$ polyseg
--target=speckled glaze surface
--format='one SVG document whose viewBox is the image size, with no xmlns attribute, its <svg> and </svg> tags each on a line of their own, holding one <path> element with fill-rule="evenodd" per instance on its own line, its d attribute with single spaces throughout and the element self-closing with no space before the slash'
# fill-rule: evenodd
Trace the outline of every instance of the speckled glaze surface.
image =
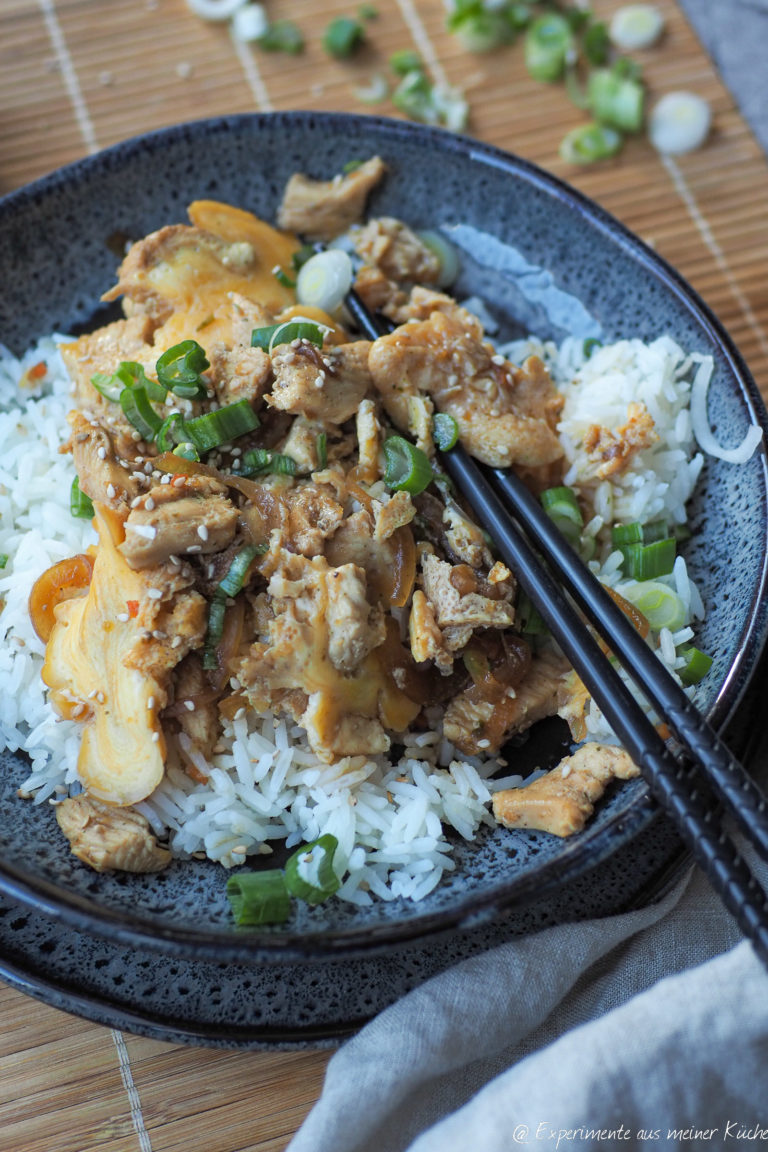
<svg viewBox="0 0 768 1152">
<path fill-rule="evenodd" d="M 379 153 L 389 165 L 387 181 L 371 200 L 371 211 L 401 216 L 415 227 L 443 228 L 462 251 L 461 294 L 482 294 L 509 336 L 528 329 L 546 338 L 562 338 L 570 329 L 584 335 L 654 337 L 668 331 L 682 346 L 712 354 L 716 363 L 709 414 L 722 443 L 739 443 L 750 421 L 764 422 L 764 409 L 745 367 L 716 320 L 676 274 L 595 205 L 530 165 L 471 140 L 401 122 L 330 114 L 288 113 L 235 118 L 184 125 L 119 145 L 0 201 L 0 339 L 18 353 L 48 331 L 71 331 L 94 322 L 100 296 L 114 281 L 119 243 L 171 222 L 185 221 L 187 202 L 200 197 L 221 198 L 273 219 L 287 177 L 297 169 L 325 179 L 348 160 Z M 173 958 L 174 964 L 271 964 L 275 981 L 317 964 L 406 948 L 434 933 L 463 932 L 511 915 L 522 931 L 533 907 L 546 917 L 549 899 L 571 918 L 591 914 L 617 854 L 631 849 L 638 874 L 653 874 L 663 862 L 650 804 L 642 780 L 620 789 L 603 805 L 585 835 L 563 842 L 534 833 L 493 830 L 456 849 L 457 870 L 420 905 L 398 901 L 358 910 L 338 902 L 298 911 L 284 929 L 233 931 L 224 893 L 224 871 L 216 865 L 193 861 L 176 864 L 160 876 L 96 876 L 70 856 L 49 809 L 19 802 L 15 791 L 26 770 L 18 758 L 5 756 L 0 777 L 0 885 L 6 893 L 6 925 L 20 902 L 33 910 L 27 916 L 73 930 L 87 949 L 132 949 Z M 753 674 L 766 632 L 767 483 L 764 451 L 740 469 L 710 460 L 691 511 L 695 539 L 686 553 L 710 606 L 699 643 L 717 659 L 698 700 L 719 728 L 733 715 Z M 632 896 L 633 884 L 610 888 L 613 908 Z M 97 979 L 89 991 L 98 998 L 107 995 Z"/>
</svg>

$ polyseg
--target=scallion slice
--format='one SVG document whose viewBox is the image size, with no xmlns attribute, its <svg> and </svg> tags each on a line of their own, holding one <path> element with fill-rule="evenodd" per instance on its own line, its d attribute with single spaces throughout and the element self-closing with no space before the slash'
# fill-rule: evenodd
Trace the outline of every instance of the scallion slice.
<svg viewBox="0 0 768 1152">
<path fill-rule="evenodd" d="M 676 542 L 674 538 L 668 537 L 648 543 L 637 543 L 625 544 L 618 546 L 624 557 L 623 569 L 628 577 L 641 581 L 654 580 L 659 577 L 670 574 L 673 570 L 676 554 Z"/>
<path fill-rule="evenodd" d="M 302 52 L 304 48 L 304 38 L 300 29 L 294 22 L 283 19 L 270 24 L 264 34 L 257 41 L 258 45 L 266 51 L 283 53 L 296 55 Z"/>
<path fill-rule="evenodd" d="M 161 355 L 156 364 L 158 382 L 178 396 L 187 399 L 204 399 L 207 395 L 207 388 L 201 377 L 201 373 L 210 366 L 205 352 L 198 342 L 191 338 L 173 346 Z"/>
<path fill-rule="evenodd" d="M 707 674 L 714 660 L 695 646 L 691 645 L 681 648 L 679 653 L 686 661 L 683 667 L 677 670 L 678 674 L 684 685 L 688 686 L 698 683 Z"/>
<path fill-rule="evenodd" d="M 125 385 L 116 374 L 100 373 L 96 373 L 91 376 L 91 384 L 102 396 L 111 401 L 119 403 L 121 393 Z"/>
<path fill-rule="evenodd" d="M 638 132 L 642 128 L 644 113 L 644 87 L 637 79 L 623 77 L 611 69 L 601 68 L 593 71 L 589 77 L 587 90 L 590 107 L 595 118 L 600 123 L 627 132 Z"/>
<path fill-rule="evenodd" d="M 564 71 L 568 55 L 573 47 L 573 39 L 568 20 L 557 12 L 550 12 L 535 19 L 528 28 L 525 37 L 524 51 L 526 67 L 533 78 L 542 82 L 553 82 L 559 80 Z"/>
<path fill-rule="evenodd" d="M 173 450 L 173 455 L 191 461 L 200 461 L 200 456 L 194 445 L 190 442 L 185 441 L 178 444 Z"/>
<path fill-rule="evenodd" d="M 327 436 L 326 432 L 322 432 L 317 435 L 316 442 L 316 450 L 318 462 L 318 471 L 324 470 L 327 466 L 328 461 L 327 440 Z"/>
<path fill-rule="evenodd" d="M 291 909 L 291 901 L 283 871 L 278 868 L 257 872 L 244 872 L 228 877 L 226 891 L 236 923 L 240 926 L 250 926 L 273 923 L 283 923 L 288 919 Z"/>
<path fill-rule="evenodd" d="M 164 423 L 149 401 L 146 388 L 141 385 L 134 387 L 125 387 L 120 394 L 120 405 L 126 418 L 139 433 L 144 441 L 152 442 Z"/>
<path fill-rule="evenodd" d="M 0 570 L 4 570 L 7 565 L 9 558 L 9 554 L 0 553 Z"/>
<path fill-rule="evenodd" d="M 614 524 L 611 531 L 612 543 L 618 547 L 631 544 L 647 544 L 664 539 L 669 536 L 668 524 L 666 520 L 660 520 L 645 524 L 634 522 L 627 524 Z"/>
<path fill-rule="evenodd" d="M 519 593 L 515 615 L 517 628 L 525 635 L 545 635 L 549 632 L 547 625 L 528 595 L 521 589 Z"/>
<path fill-rule="evenodd" d="M 296 285 L 296 280 L 288 275 L 282 267 L 276 266 L 273 270 L 273 274 L 280 285 L 286 288 L 295 289 Z"/>
<path fill-rule="evenodd" d="M 433 480 L 432 464 L 426 454 L 409 441 L 400 436 L 393 436 L 386 439 L 383 446 L 386 465 L 384 479 L 386 485 L 396 491 L 405 491 L 412 495 L 417 495 L 425 490 Z"/>
<path fill-rule="evenodd" d="M 640 610 L 647 619 L 651 628 L 657 631 L 664 627 L 674 632 L 683 627 L 686 621 L 686 612 L 684 603 L 674 590 L 664 583 L 652 579 L 628 586 L 621 586 L 619 590 L 622 596 Z"/>
<path fill-rule="evenodd" d="M 353 276 L 352 262 L 348 253 L 338 248 L 332 248 L 315 254 L 303 264 L 298 273 L 296 283 L 296 293 L 298 302 L 302 305 L 320 308 L 330 314 L 336 312 L 351 287 Z"/>
<path fill-rule="evenodd" d="M 598 66 L 605 64 L 608 58 L 610 49 L 610 39 L 608 27 L 604 21 L 590 21 L 582 33 L 582 46 L 584 54 L 591 65 Z"/>
<path fill-rule="evenodd" d="M 583 164 L 593 163 L 613 156 L 620 151 L 623 141 L 621 134 L 613 128 L 606 125 L 593 121 L 570 130 L 562 141 L 559 152 L 562 159 L 568 163 Z"/>
<path fill-rule="evenodd" d="M 419 54 L 415 51 L 406 49 L 402 49 L 391 54 L 389 58 L 389 65 L 391 70 L 395 75 L 403 77 L 412 72 L 417 72 L 423 70 L 423 63 Z"/>
<path fill-rule="evenodd" d="M 165 419 L 156 434 L 155 441 L 160 452 L 172 451 L 177 444 L 189 438 L 185 435 L 184 422 L 181 413 L 175 412 Z"/>
<path fill-rule="evenodd" d="M 285 866 L 285 880 L 288 891 L 293 895 L 312 905 L 319 904 L 337 891 L 340 886 L 340 881 L 333 869 L 333 858 L 338 845 L 337 838 L 331 834 L 325 834 L 316 840 L 303 846 L 288 859 Z"/>
<path fill-rule="evenodd" d="M 571 488 L 560 486 L 542 491 L 540 498 L 542 506 L 549 517 L 558 528 L 564 537 L 574 546 L 578 545 L 583 527 L 583 516 L 575 493 Z"/>
<path fill-rule="evenodd" d="M 322 45 L 327 53 L 337 59 L 345 59 L 351 57 L 362 44 L 365 38 L 364 28 L 360 22 L 352 18 L 343 16 L 334 19 L 327 26 L 322 39 Z"/>
<path fill-rule="evenodd" d="M 235 474 L 247 477 L 270 473 L 289 475 L 295 475 L 298 469 L 296 461 L 291 457 L 274 451 L 261 448 L 255 448 L 243 453 L 240 468 L 233 470 Z"/>
<path fill-rule="evenodd" d="M 307 321 L 292 321 L 254 329 L 251 336 L 251 345 L 271 353 L 275 347 L 297 340 L 306 340 L 318 347 L 322 347 L 323 341 L 323 331 L 317 324 Z"/>
<path fill-rule="evenodd" d="M 80 490 L 79 478 L 75 476 L 72 482 L 70 493 L 70 510 L 72 517 L 92 519 L 94 515 L 94 507 L 90 498 Z"/>
<path fill-rule="evenodd" d="M 589 337 L 583 341 L 582 350 L 582 354 L 586 359 L 590 358 L 593 352 L 603 346 L 602 342 L 597 338 L 593 337 Z"/>
<path fill-rule="evenodd" d="M 184 427 L 187 437 L 200 453 L 206 453 L 259 427 L 259 420 L 248 400 L 242 400 L 210 412 L 185 422 Z"/>
<path fill-rule="evenodd" d="M 455 446 L 459 438 L 459 426 L 454 417 L 447 413 L 438 412 L 433 417 L 432 426 L 433 436 L 436 447 L 441 451 L 448 451 Z"/>
<path fill-rule="evenodd" d="M 256 557 L 264 554 L 266 550 L 266 545 L 251 544 L 243 547 L 233 559 L 225 577 L 218 585 L 217 594 L 227 598 L 234 598 L 244 587 L 250 567 Z"/>
</svg>

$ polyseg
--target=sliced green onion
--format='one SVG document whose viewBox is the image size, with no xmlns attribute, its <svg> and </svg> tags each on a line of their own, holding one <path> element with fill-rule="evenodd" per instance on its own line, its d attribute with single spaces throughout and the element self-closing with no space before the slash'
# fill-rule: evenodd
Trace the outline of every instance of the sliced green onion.
<svg viewBox="0 0 768 1152">
<path fill-rule="evenodd" d="M 582 35 L 582 48 L 588 62 L 595 67 L 605 64 L 608 58 L 610 49 L 610 38 L 608 28 L 604 21 L 594 21 L 588 23 Z"/>
<path fill-rule="evenodd" d="M 345 59 L 351 57 L 363 43 L 365 38 L 364 28 L 360 22 L 350 17 L 337 17 L 327 26 L 322 39 L 322 46 L 328 54 L 337 59 Z"/>
<path fill-rule="evenodd" d="M 314 246 L 310 244 L 304 244 L 292 254 L 291 261 L 294 271 L 298 272 L 303 265 L 314 255 L 316 250 Z"/>
<path fill-rule="evenodd" d="M 288 275 L 280 266 L 276 266 L 273 270 L 273 274 L 278 283 L 282 286 L 293 290 L 296 286 L 296 280 Z"/>
<path fill-rule="evenodd" d="M 94 515 L 94 507 L 90 498 L 80 490 L 79 478 L 75 476 L 72 482 L 70 493 L 70 512 L 73 517 L 91 519 Z"/>
<path fill-rule="evenodd" d="M 468 114 L 468 105 L 464 96 L 459 90 L 446 85 L 433 84 L 422 68 L 405 73 L 392 95 L 392 101 L 395 107 L 411 119 L 427 124 L 442 126 L 454 131 L 462 131 L 466 125 Z"/>
<path fill-rule="evenodd" d="M 419 230 L 416 235 L 437 258 L 439 262 L 439 271 L 436 286 L 440 288 L 446 288 L 453 284 L 460 272 L 460 262 L 457 250 L 440 232 L 432 230 Z"/>
<path fill-rule="evenodd" d="M 327 435 L 324 431 L 317 435 L 316 442 L 316 451 L 318 462 L 318 471 L 325 469 L 328 463 L 327 440 Z"/>
<path fill-rule="evenodd" d="M 668 575 L 673 571 L 676 554 L 676 541 L 669 537 L 645 544 L 639 543 L 625 544 L 619 546 L 624 558 L 623 567 L 625 574 L 630 578 L 642 581 L 654 580 L 661 576 Z"/>
<path fill-rule="evenodd" d="M 590 74 L 588 82 L 588 97 L 591 110 L 596 120 L 601 123 L 626 132 L 638 132 L 642 128 L 644 112 L 644 89 L 641 83 L 631 78 L 623 78 L 610 69 L 601 68 L 595 70 Z"/>
<path fill-rule="evenodd" d="M 610 24 L 610 39 L 616 47 L 623 51 L 635 51 L 652 46 L 659 38 L 663 30 L 664 22 L 660 10 L 653 5 L 640 3 L 625 6 L 615 11 Z"/>
<path fill-rule="evenodd" d="M 353 276 L 352 262 L 348 253 L 337 247 L 316 253 L 304 263 L 298 273 L 296 284 L 297 301 L 302 305 L 316 307 L 330 314 L 337 311 L 351 287 Z"/>
<path fill-rule="evenodd" d="M 165 401 L 167 394 L 167 390 L 163 385 L 147 376 L 142 365 L 138 362 L 122 361 L 116 372 L 116 376 L 129 388 L 143 387 L 149 399 L 153 401 Z"/>
<path fill-rule="evenodd" d="M 393 436 L 386 439 L 383 446 L 386 465 L 384 479 L 386 485 L 394 491 L 406 491 L 412 495 L 417 495 L 425 490 L 433 480 L 432 464 L 426 454 L 409 441 L 399 436 Z"/>
<path fill-rule="evenodd" d="M 185 441 L 177 445 L 173 450 L 174 455 L 181 458 L 192 461 L 200 461 L 200 456 L 194 445 L 190 442 Z"/>
<path fill-rule="evenodd" d="M 205 414 L 185 422 L 185 432 L 198 451 L 204 453 L 258 428 L 259 420 L 248 400 L 242 400 Z"/>
<path fill-rule="evenodd" d="M 120 404 L 123 412 L 127 419 L 139 433 L 144 441 L 152 442 L 164 423 L 162 419 L 150 404 L 146 389 L 140 385 L 135 387 L 125 387 L 120 396 Z"/>
<path fill-rule="evenodd" d="M 559 153 L 561 158 L 568 163 L 588 164 L 612 157 L 620 151 L 623 141 L 622 136 L 614 129 L 606 125 L 595 122 L 590 122 L 572 129 L 561 142 Z"/>
<path fill-rule="evenodd" d="M 201 373 L 210 366 L 204 350 L 195 340 L 189 339 L 173 346 L 161 355 L 156 364 L 156 369 L 159 382 L 179 397 L 189 399 L 201 399 L 207 397 L 207 388 L 201 377 Z"/>
<path fill-rule="evenodd" d="M 0 570 L 5 569 L 9 560 L 9 555 L 0 553 Z"/>
<path fill-rule="evenodd" d="M 177 412 L 172 414 L 164 420 L 157 433 L 155 439 L 156 444 L 160 452 L 172 451 L 178 443 L 188 440 L 185 430 L 183 416 Z"/>
<path fill-rule="evenodd" d="M 105 398 L 114 402 L 119 402 L 121 393 L 125 385 L 116 374 L 100 373 L 95 373 L 91 378 L 91 383 L 96 390 Z"/>
<path fill-rule="evenodd" d="M 236 923 L 240 926 L 283 923 L 288 919 L 291 909 L 291 899 L 286 884 L 284 872 L 278 868 L 257 872 L 244 872 L 228 877 L 226 891 Z"/>
<path fill-rule="evenodd" d="M 587 359 L 592 355 L 593 351 L 603 347 L 602 341 L 595 337 L 591 337 L 584 340 L 582 347 L 582 354 Z"/>
<path fill-rule="evenodd" d="M 559 80 L 563 74 L 568 56 L 573 48 L 573 39 L 569 24 L 565 16 L 552 12 L 540 16 L 532 22 L 526 33 L 524 50 L 526 66 L 530 74 L 535 80 L 543 82 L 553 82 Z"/>
<path fill-rule="evenodd" d="M 654 580 L 649 580 L 637 584 L 619 588 L 621 595 L 637 607 L 647 618 L 651 628 L 657 631 L 664 627 L 674 632 L 683 627 L 686 621 L 686 614 L 684 602 L 668 585 Z"/>
<path fill-rule="evenodd" d="M 441 451 L 448 451 L 455 446 L 459 438 L 459 426 L 454 417 L 447 413 L 438 412 L 434 415 L 432 425 L 433 437 L 437 448 Z"/>
<path fill-rule="evenodd" d="M 583 527 L 583 516 L 575 492 L 567 487 L 562 486 L 548 489 L 541 493 L 540 499 L 542 506 L 549 517 L 568 541 L 574 546 L 578 545 Z"/>
<path fill-rule="evenodd" d="M 506 7 L 492 9 L 484 5 L 483 0 L 456 0 L 447 21 L 448 30 L 455 35 L 465 50 L 477 53 L 491 51 L 514 40 L 517 30 L 513 21 L 507 17 Z"/>
<path fill-rule="evenodd" d="M 374 20 L 378 18 L 379 12 L 377 8 L 373 5 L 365 3 L 360 5 L 358 9 L 358 14 L 361 20 Z"/>
<path fill-rule="evenodd" d="M 288 891 L 293 895 L 312 905 L 319 904 L 337 891 L 341 883 L 333 869 L 333 858 L 338 845 L 337 838 L 328 832 L 316 840 L 302 847 L 287 859 L 285 867 L 285 880 Z"/>
<path fill-rule="evenodd" d="M 271 52 L 281 52 L 295 55 L 301 53 L 304 48 L 304 38 L 300 29 L 294 22 L 287 20 L 279 20 L 270 24 L 264 35 L 259 38 L 257 42 L 262 49 Z"/>
<path fill-rule="evenodd" d="M 683 647 L 679 650 L 679 655 L 683 656 L 686 662 L 677 672 L 684 685 L 692 685 L 698 683 L 709 672 L 714 659 L 696 647 L 692 645 Z"/>
<path fill-rule="evenodd" d="M 635 522 L 623 525 L 619 524 L 613 525 L 611 532 L 612 544 L 618 547 L 623 545 L 640 544 L 647 544 L 662 540 L 669 536 L 667 520 L 659 520 L 646 524 Z"/>
<path fill-rule="evenodd" d="M 209 606 L 207 627 L 203 650 L 202 665 L 205 670 L 214 670 L 218 668 L 217 649 L 222 639 L 227 605 L 225 595 L 214 594 Z"/>
<path fill-rule="evenodd" d="M 306 340 L 318 347 L 322 347 L 323 341 L 323 331 L 316 323 L 305 321 L 291 321 L 253 329 L 251 337 L 251 345 L 270 352 L 277 346 L 297 340 Z"/>
<path fill-rule="evenodd" d="M 667 154 L 682 154 L 695 150 L 703 144 L 709 132 L 711 123 L 711 108 L 703 98 L 693 93 L 681 91 L 668 93 L 660 99 L 650 113 L 649 136 L 652 144 L 659 152 Z"/>
<path fill-rule="evenodd" d="M 516 625 L 523 635 L 546 635 L 549 630 L 544 620 L 526 592 L 521 589 L 519 593 L 515 615 L 516 619 Z"/>
<path fill-rule="evenodd" d="M 403 49 L 392 53 L 389 59 L 389 65 L 391 70 L 395 75 L 403 77 L 412 72 L 423 71 L 423 62 L 419 54 L 412 50 Z"/>
<path fill-rule="evenodd" d="M 274 451 L 261 448 L 255 448 L 249 450 L 242 455 L 240 467 L 234 473 L 238 475 L 249 477 L 261 474 L 272 473 L 288 475 L 295 475 L 298 469 L 296 461 L 291 457 Z"/>
<path fill-rule="evenodd" d="M 216 594 L 229 598 L 233 598 L 243 589 L 250 566 L 256 557 L 265 553 L 266 545 L 253 544 L 242 547 L 232 561 L 226 575 L 219 584 Z"/>
</svg>

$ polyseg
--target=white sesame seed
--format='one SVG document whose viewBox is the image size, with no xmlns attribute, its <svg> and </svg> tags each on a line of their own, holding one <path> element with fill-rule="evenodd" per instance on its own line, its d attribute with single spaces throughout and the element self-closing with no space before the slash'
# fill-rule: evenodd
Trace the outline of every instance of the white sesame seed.
<svg viewBox="0 0 768 1152">
<path fill-rule="evenodd" d="M 105 695 L 102 691 L 98 691 L 96 698 L 99 704 L 103 704 L 105 701 Z"/>
<path fill-rule="evenodd" d="M 82 703 L 78 703 L 72 710 L 71 714 L 73 718 L 79 717 L 85 710 L 85 705 Z"/>
<path fill-rule="evenodd" d="M 147 708 L 152 711 L 155 707 L 155 698 L 152 694 L 147 701 Z"/>
<path fill-rule="evenodd" d="M 245 845 L 238 845 L 232 848 L 232 854 L 237 854 L 245 856 L 247 852 L 247 849 Z"/>
<path fill-rule="evenodd" d="M 173 478 L 171 482 L 173 486 L 178 487 L 183 487 L 186 482 L 185 476 L 180 475 Z"/>
<path fill-rule="evenodd" d="M 116 618 L 119 622 L 127 622 L 130 618 L 128 612 L 119 613 Z"/>
<path fill-rule="evenodd" d="M 490 747 L 490 740 L 486 739 L 482 739 L 477 741 L 477 747 L 484 749 Z"/>
<path fill-rule="evenodd" d="M 499 366 L 503 365 L 505 361 L 503 356 L 499 354 L 491 356 L 491 362 L 495 365 Z"/>
<path fill-rule="evenodd" d="M 166 485 L 171 483 L 171 476 L 167 473 L 162 475 L 160 483 Z"/>
<path fill-rule="evenodd" d="M 159 743 L 160 739 L 160 733 L 156 731 L 152 735 L 152 739 L 153 743 Z"/>
<path fill-rule="evenodd" d="M 107 453 L 106 447 L 104 445 L 100 445 L 97 449 L 97 455 L 99 459 L 104 460 L 106 459 Z"/>
<path fill-rule="evenodd" d="M 561 774 L 561 778 L 564 779 L 570 774 L 572 770 L 572 766 L 570 764 L 566 764 L 562 769 Z"/>
<path fill-rule="evenodd" d="M 161 589 L 154 587 L 148 588 L 147 594 L 150 599 L 157 600 L 162 599 L 163 594 Z"/>
<path fill-rule="evenodd" d="M 184 705 L 187 710 L 191 712 L 194 712 L 196 708 L 194 701 L 188 699 L 184 700 Z"/>
<path fill-rule="evenodd" d="M 207 526 L 201 523 L 197 528 L 197 534 L 202 541 L 207 541 L 209 537 L 209 534 Z"/>
<path fill-rule="evenodd" d="M 243 706 L 236 711 L 234 718 L 236 720 L 242 719 L 246 715 L 246 710 Z"/>
<path fill-rule="evenodd" d="M 187 549 L 187 553 L 198 553 L 202 551 L 202 545 L 195 544 L 188 547 Z"/>
<path fill-rule="evenodd" d="M 167 633 L 159 629 L 157 629 L 152 631 L 152 637 L 156 640 L 161 641 L 167 639 Z"/>
<path fill-rule="evenodd" d="M 107 494 L 110 499 L 114 499 L 116 495 L 116 490 L 113 484 L 109 483 L 107 487 Z"/>
<path fill-rule="evenodd" d="M 144 507 L 146 511 L 153 511 L 156 507 L 154 499 L 150 496 L 151 497 L 147 497 L 144 503 Z"/>
</svg>

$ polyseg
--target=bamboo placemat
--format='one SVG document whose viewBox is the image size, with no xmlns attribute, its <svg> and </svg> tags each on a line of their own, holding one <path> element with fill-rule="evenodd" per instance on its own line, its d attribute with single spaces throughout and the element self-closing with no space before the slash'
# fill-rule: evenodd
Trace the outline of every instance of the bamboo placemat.
<svg viewBox="0 0 768 1152">
<path fill-rule="evenodd" d="M 692 89 L 711 101 L 714 129 L 705 149 L 680 159 L 660 159 L 642 138 L 629 142 L 619 159 L 585 170 L 565 166 L 556 153 L 561 137 L 582 118 L 558 88 L 533 83 L 526 75 L 518 46 L 489 56 L 469 56 L 446 31 L 443 0 L 376 0 L 379 17 L 367 23 L 368 47 L 352 62 L 332 62 L 319 46 L 321 33 L 333 15 L 354 15 L 358 0 L 272 0 L 270 16 L 294 19 L 307 37 L 302 56 L 273 55 L 232 42 L 227 26 L 205 23 L 190 13 L 183 0 L 2 0 L 0 15 L 0 194 L 118 140 L 166 125 L 210 115 L 295 108 L 395 112 L 388 103 L 370 109 L 358 101 L 353 89 L 385 69 L 391 51 L 417 48 L 436 79 L 465 88 L 471 101 L 471 134 L 528 158 L 578 186 L 650 243 L 693 284 L 729 330 L 764 393 L 768 397 L 768 206 L 765 158 L 675 2 L 659 0 L 667 22 L 663 45 L 639 56 L 653 96 L 678 88 Z M 113 1031 L 60 1012 L 0 984 L 0 1147 L 20 1152 L 191 1152 L 276 1152 L 284 1147 L 320 1092 L 327 1052 L 233 1052 L 178 1046 Z M 620 0 L 594 0 L 597 14 L 608 17 Z"/>
</svg>

